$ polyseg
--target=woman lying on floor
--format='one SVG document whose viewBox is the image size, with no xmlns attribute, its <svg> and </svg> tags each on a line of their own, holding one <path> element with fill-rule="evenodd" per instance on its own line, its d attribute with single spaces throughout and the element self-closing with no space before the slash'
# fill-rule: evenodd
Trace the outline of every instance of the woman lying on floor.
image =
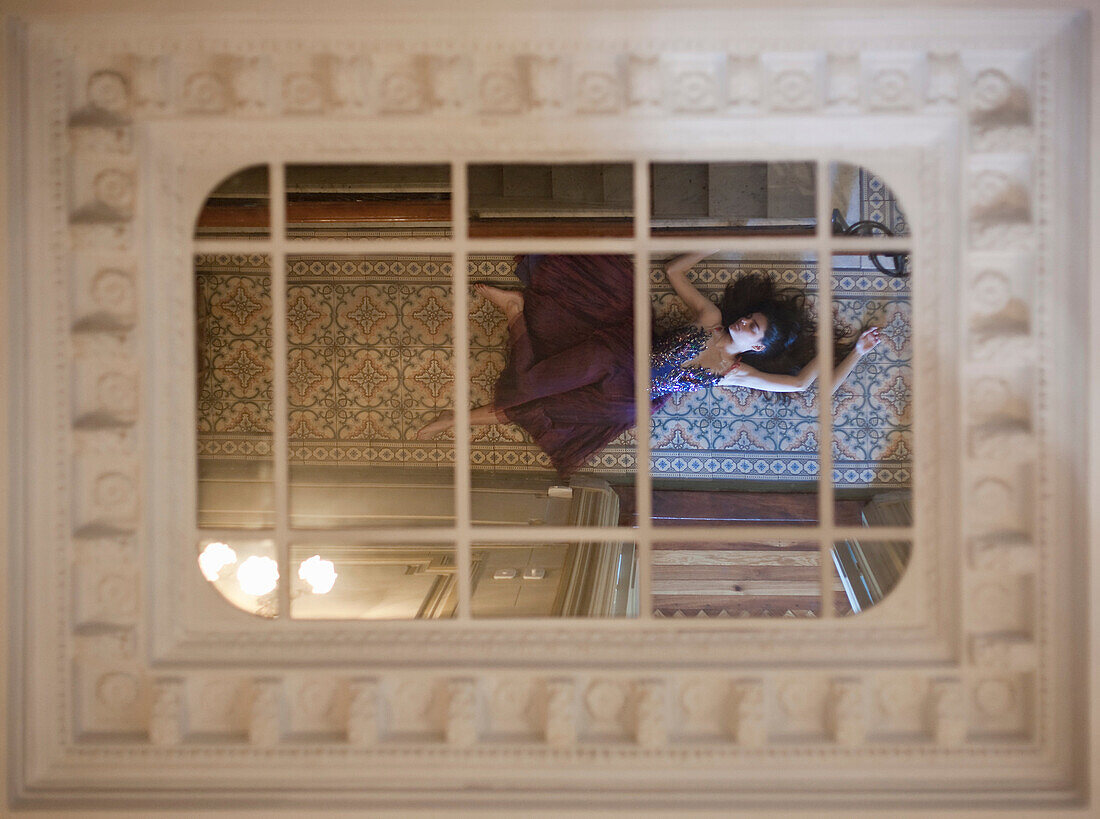
<svg viewBox="0 0 1100 819">
<path fill-rule="evenodd" d="M 509 333 L 509 362 L 497 381 L 493 402 L 470 410 L 471 425 L 515 423 L 527 430 L 564 479 L 635 423 L 633 291 L 634 267 L 630 256 L 523 256 L 516 273 L 528 286 L 521 293 L 478 284 L 476 290 L 506 315 Z M 761 274 L 744 276 L 728 285 L 718 305 L 702 295 L 686 278 L 685 272 L 709 254 L 694 254 L 676 258 L 665 267 L 669 282 L 694 317 L 691 323 L 654 339 L 650 358 L 650 397 L 656 410 L 672 395 L 717 385 L 749 387 L 774 393 L 806 390 L 818 377 L 816 357 L 793 374 L 770 373 L 757 368 L 814 335 L 800 298 L 779 296 L 771 280 Z M 880 331 L 874 326 L 861 334 L 850 352 L 838 362 L 833 379 L 834 390 L 852 372 L 859 360 L 881 341 Z M 444 412 L 416 433 L 421 440 L 433 437 L 454 426 L 454 413 Z"/>
</svg>

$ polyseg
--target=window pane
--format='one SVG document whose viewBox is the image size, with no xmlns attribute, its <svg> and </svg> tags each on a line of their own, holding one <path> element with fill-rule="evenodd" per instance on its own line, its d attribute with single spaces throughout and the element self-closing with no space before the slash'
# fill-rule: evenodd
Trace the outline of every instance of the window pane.
<svg viewBox="0 0 1100 819">
<path fill-rule="evenodd" d="M 634 262 L 630 256 L 589 256 L 576 254 L 544 256 L 472 256 L 468 275 L 475 284 L 470 306 L 473 516 L 474 523 L 518 523 L 540 525 L 616 525 L 620 518 L 620 498 L 632 507 L 634 473 L 636 468 L 633 319 Z"/>
<path fill-rule="evenodd" d="M 474 617 L 637 617 L 637 575 L 635 546 L 631 543 L 588 543 L 508 544 L 475 544 L 472 549 L 472 613 Z"/>
<path fill-rule="evenodd" d="M 195 255 L 197 395 L 198 526 L 267 528 L 274 525 L 272 404 L 271 293 L 270 257 L 263 255 L 217 255 Z"/>
<path fill-rule="evenodd" d="M 888 275 L 875 268 L 868 255 L 837 255 L 833 257 L 833 291 L 836 331 L 841 340 L 835 354 L 842 370 L 851 363 L 851 372 L 833 393 L 833 471 L 838 524 L 906 526 L 913 522 L 912 479 L 914 458 L 912 404 L 913 372 L 910 279 Z"/>
<path fill-rule="evenodd" d="M 468 167 L 469 205 L 469 233 L 471 237 L 562 236 L 631 236 L 633 209 L 633 170 L 630 164 L 623 163 L 555 164 L 476 164 Z"/>
<path fill-rule="evenodd" d="M 291 616 L 296 619 L 437 619 L 454 617 L 457 604 L 456 572 L 454 550 L 450 545 L 338 545 L 319 543 L 294 543 L 290 547 L 291 583 Z"/>
<path fill-rule="evenodd" d="M 909 229 L 905 215 L 895 194 L 881 179 L 866 168 L 845 163 L 831 163 L 830 170 L 832 193 L 832 207 L 833 233 L 837 236 L 909 236 Z"/>
<path fill-rule="evenodd" d="M 818 429 L 816 388 L 780 393 L 817 353 L 812 327 L 817 315 L 817 264 L 812 253 L 762 259 L 736 254 L 712 255 L 697 261 L 701 254 L 676 254 L 652 260 L 650 277 L 656 316 L 651 378 L 654 399 L 650 435 L 654 517 L 656 525 L 702 525 L 720 523 L 817 523 Z M 668 271 L 684 270 L 683 279 L 704 297 L 708 312 L 695 311 L 674 291 Z"/>
<path fill-rule="evenodd" d="M 288 388 L 291 526 L 304 527 L 363 525 L 448 525 L 453 522 L 453 447 L 416 439 L 416 431 L 454 400 L 451 259 L 447 256 L 290 256 L 287 263 Z"/>
<path fill-rule="evenodd" d="M 268 170 L 267 165 L 256 165 L 240 171 L 228 177 L 212 191 L 196 221 L 195 239 L 265 239 L 270 237 L 270 216 Z"/>
<path fill-rule="evenodd" d="M 651 230 L 654 235 L 676 236 L 739 235 L 812 235 L 815 227 L 815 164 L 808 162 L 723 162 L 719 163 L 652 163 L 651 168 Z"/>
<path fill-rule="evenodd" d="M 652 602 L 654 615 L 662 617 L 808 617 L 821 615 L 821 553 L 817 542 L 744 541 L 727 543 L 655 543 L 652 548 Z"/>
<path fill-rule="evenodd" d="M 286 169 L 286 221 L 288 237 L 325 239 L 446 237 L 451 235 L 450 165 L 288 165 Z"/>
<path fill-rule="evenodd" d="M 834 596 L 836 613 L 843 615 L 857 614 L 877 604 L 889 594 L 900 581 L 906 570 L 911 555 L 912 543 L 904 541 L 866 541 L 862 540 L 839 541 L 832 546 L 831 555 L 840 584 Z"/>
</svg>

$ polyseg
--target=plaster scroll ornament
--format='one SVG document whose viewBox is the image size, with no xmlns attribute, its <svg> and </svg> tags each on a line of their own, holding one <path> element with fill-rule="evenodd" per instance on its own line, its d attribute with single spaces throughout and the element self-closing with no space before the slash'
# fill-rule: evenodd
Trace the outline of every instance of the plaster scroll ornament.
<svg viewBox="0 0 1100 819">
<path fill-rule="evenodd" d="M 626 693 L 621 683 L 609 680 L 596 680 L 590 684 L 585 693 L 585 702 L 588 712 L 597 723 L 614 723 L 619 718 L 626 700 Z"/>
<path fill-rule="evenodd" d="M 505 63 L 486 70 L 478 79 L 478 109 L 485 113 L 517 113 L 525 106 L 526 96 L 514 64 Z"/>
<path fill-rule="evenodd" d="M 419 60 L 409 60 L 402 64 L 390 66 L 380 75 L 378 94 L 380 111 L 396 113 L 412 113 L 422 111 L 425 104 L 427 92 L 423 66 Z"/>
<path fill-rule="evenodd" d="M 185 110 L 196 113 L 215 114 L 229 111 L 232 93 L 224 77 L 211 71 L 200 71 L 188 77 L 183 84 L 182 103 Z"/>
<path fill-rule="evenodd" d="M 708 112 L 716 110 L 719 102 L 714 71 L 697 69 L 695 70 L 685 70 L 677 73 L 673 83 L 673 95 L 677 101 L 677 110 L 696 112 Z"/>
<path fill-rule="evenodd" d="M 121 214 L 129 214 L 133 209 L 135 197 L 134 180 L 130 174 L 114 169 L 107 169 L 96 175 L 93 183 L 94 195 L 97 202 L 110 208 Z"/>
<path fill-rule="evenodd" d="M 89 78 L 86 92 L 89 103 L 95 108 L 112 114 L 121 115 L 128 111 L 130 104 L 130 94 L 126 79 L 116 71 L 97 71 Z"/>
<path fill-rule="evenodd" d="M 1002 71 L 990 68 L 980 71 L 974 78 L 971 84 L 970 101 L 973 110 L 986 114 L 996 111 L 1007 105 L 1011 98 L 1013 89 L 1011 79 Z"/>
<path fill-rule="evenodd" d="M 325 106 L 325 91 L 320 78 L 311 72 L 297 72 L 288 75 L 283 79 L 282 96 L 285 109 L 288 113 L 321 113 Z"/>
<path fill-rule="evenodd" d="M 578 110 L 589 112 L 612 112 L 618 110 L 621 106 L 621 84 L 618 76 L 612 73 L 596 70 L 582 72 L 576 79 L 576 94 Z"/>
</svg>

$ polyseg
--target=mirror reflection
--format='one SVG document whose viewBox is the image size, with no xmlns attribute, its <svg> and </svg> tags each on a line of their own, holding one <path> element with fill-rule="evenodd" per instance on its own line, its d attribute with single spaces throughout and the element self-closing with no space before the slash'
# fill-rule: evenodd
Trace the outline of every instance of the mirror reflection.
<svg viewBox="0 0 1100 819">
<path fill-rule="evenodd" d="M 468 166 L 469 212 L 469 236 L 479 238 L 529 236 L 549 237 L 560 236 L 630 237 L 633 232 L 633 167 L 627 163 L 557 163 L 552 164 L 476 164 Z"/>
<path fill-rule="evenodd" d="M 651 377 L 654 396 L 650 436 L 654 518 L 657 525 L 705 525 L 715 523 L 817 523 L 818 442 L 815 323 L 817 312 L 817 264 L 812 254 L 791 254 L 786 258 L 756 258 L 738 254 L 695 254 L 655 259 L 649 273 L 656 315 Z"/>
<path fill-rule="evenodd" d="M 590 256 L 566 254 L 471 258 L 469 272 L 473 286 L 470 321 L 470 354 L 473 487 L 483 493 L 499 483 L 541 481 L 544 504 L 554 508 L 545 515 L 532 514 L 531 521 L 614 526 L 618 521 L 619 495 L 630 494 L 636 460 L 634 443 L 633 260 L 626 256 Z M 449 431 L 449 413 L 421 431 L 424 436 L 436 435 L 441 424 Z"/>
<path fill-rule="evenodd" d="M 834 236 L 842 237 L 909 236 L 909 230 L 906 218 L 893 191 L 876 175 L 866 168 L 845 163 L 830 163 L 831 196 L 831 225 Z M 910 275 L 911 259 L 907 252 L 885 251 L 866 255 L 867 264 L 883 274 L 900 278 Z"/>
<path fill-rule="evenodd" d="M 285 166 L 287 237 L 304 239 L 379 238 L 426 238 L 451 236 L 451 215 L 450 165 L 311 165 L 302 164 Z"/>
<path fill-rule="evenodd" d="M 830 551 L 835 571 L 842 587 L 835 597 L 835 612 L 841 615 L 855 615 L 881 602 L 899 583 L 906 570 L 911 556 L 912 544 L 906 541 L 874 541 L 861 539 L 836 542 Z"/>
<path fill-rule="evenodd" d="M 256 165 L 242 170 L 226 178 L 211 192 L 198 216 L 194 235 L 196 239 L 264 239 L 270 237 L 270 214 L 268 169 L 266 165 Z"/>
<path fill-rule="evenodd" d="M 914 450 L 912 409 L 913 391 L 911 279 L 881 272 L 869 255 L 834 255 L 832 280 L 835 328 L 840 340 L 837 352 L 845 356 L 864 356 L 852 374 L 834 391 L 833 414 L 833 477 L 838 517 L 843 506 L 858 504 L 858 524 L 870 526 L 907 526 L 913 523 L 912 484 Z M 867 327 L 876 327 L 878 343 L 862 353 L 861 336 Z"/>
<path fill-rule="evenodd" d="M 782 236 L 813 235 L 815 228 L 815 165 L 810 162 L 723 162 L 719 163 L 653 163 L 650 170 L 651 200 L 651 231 L 653 235 L 674 236 L 741 235 Z"/>
<path fill-rule="evenodd" d="M 270 257 L 263 255 L 198 254 L 194 257 L 196 322 L 196 389 L 198 526 L 265 528 L 274 525 L 272 393 L 273 373 L 271 330 L 272 313 Z"/>
<path fill-rule="evenodd" d="M 821 551 L 817 542 L 745 541 L 728 543 L 655 543 L 652 550 L 652 592 L 653 615 L 659 617 L 816 617 L 821 615 Z M 836 591 L 842 590 L 838 581 Z"/>
<path fill-rule="evenodd" d="M 637 568 L 634 543 L 580 543 L 526 544 L 477 544 L 473 546 L 471 604 L 473 617 L 636 617 L 638 610 Z"/>
<path fill-rule="evenodd" d="M 290 617 L 297 619 L 367 619 L 372 620 L 453 618 L 457 605 L 456 570 L 453 547 L 444 545 L 339 545 L 319 543 L 293 543 L 290 548 L 291 584 Z"/>
<path fill-rule="evenodd" d="M 269 539 L 245 539 L 235 538 L 230 542 L 208 538 L 200 542 L 197 562 L 203 577 L 230 603 L 243 611 L 267 618 L 276 618 L 279 613 L 278 591 L 280 580 L 278 553 L 275 542 Z"/>
<path fill-rule="evenodd" d="M 290 518 L 295 527 L 327 527 L 361 525 L 444 526 L 453 523 L 453 451 L 416 440 L 415 431 L 444 407 L 453 405 L 453 321 L 451 259 L 446 256 L 308 256 L 287 258 L 288 408 L 290 459 Z"/>
<path fill-rule="evenodd" d="M 819 438 L 816 333 L 830 333 L 834 346 L 832 456 L 837 525 L 904 526 L 912 523 L 911 315 L 909 257 L 882 266 L 888 254 L 836 255 L 828 263 L 834 300 L 819 304 L 819 260 L 812 252 L 708 253 L 698 240 L 677 253 L 653 255 L 647 269 L 636 273 L 633 255 L 477 253 L 468 257 L 469 396 L 455 397 L 453 274 L 449 255 L 326 255 L 297 252 L 287 257 L 286 321 L 290 524 L 295 527 L 450 526 L 455 521 L 453 412 L 457 400 L 469 401 L 471 428 L 471 518 L 474 525 L 629 526 L 637 524 L 634 282 L 647 280 L 653 330 L 650 361 L 652 510 L 657 526 L 818 523 Z M 195 256 L 198 364 L 199 525 L 220 528 L 273 526 L 271 270 L 266 254 Z M 446 236 L 450 230 L 450 174 L 447 165 L 370 166 L 295 165 L 286 167 L 289 238 Z M 473 165 L 469 167 L 472 236 L 631 236 L 632 182 L 629 164 Z M 814 165 L 794 163 L 658 163 L 651 166 L 653 230 L 670 235 L 813 232 Z M 309 544 L 300 559 L 341 579 L 323 594 L 304 577 L 290 577 L 298 617 L 374 617 L 368 613 L 333 614 L 333 602 L 399 571 L 377 568 L 367 550 Z M 196 228 L 213 236 L 267 235 L 267 170 L 259 166 L 230 177 L 213 192 Z M 848 224 L 881 220 L 887 229 L 870 235 L 907 234 L 904 216 L 890 190 L 864 168 L 831 164 L 833 203 Z M 610 557 L 569 563 L 571 544 L 548 545 L 558 556 L 535 565 L 515 551 L 504 567 L 544 569 L 550 577 L 579 576 L 575 566 L 595 566 L 606 581 Z M 620 616 L 629 608 L 556 604 L 543 586 L 520 584 L 535 614 Z M 452 616 L 453 590 L 426 606 L 418 588 L 405 594 L 401 617 Z M 688 597 L 692 570 L 667 577 Z M 489 544 L 478 561 L 504 560 L 505 548 Z M 440 577 L 453 571 L 453 554 L 436 558 Z M 633 552 L 615 549 L 617 566 L 633 566 Z M 507 597 L 502 586 L 486 582 L 480 594 Z M 820 587 L 816 604 L 784 609 L 820 613 Z M 513 616 L 487 607 L 478 616 Z M 709 604 L 698 611 L 736 611 Z M 741 582 L 735 573 L 716 582 Z"/>
</svg>

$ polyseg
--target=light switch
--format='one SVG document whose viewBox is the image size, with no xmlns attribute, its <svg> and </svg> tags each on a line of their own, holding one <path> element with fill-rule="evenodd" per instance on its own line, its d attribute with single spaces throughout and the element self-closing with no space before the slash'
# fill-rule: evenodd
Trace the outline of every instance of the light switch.
<svg viewBox="0 0 1100 819">
<path fill-rule="evenodd" d="M 522 577 L 526 580 L 540 580 L 545 578 L 546 574 L 546 570 L 542 568 L 525 568 Z"/>
<path fill-rule="evenodd" d="M 492 576 L 494 580 L 506 580 L 515 579 L 517 575 L 517 570 L 514 568 L 505 568 L 501 569 L 497 569 Z"/>
</svg>

